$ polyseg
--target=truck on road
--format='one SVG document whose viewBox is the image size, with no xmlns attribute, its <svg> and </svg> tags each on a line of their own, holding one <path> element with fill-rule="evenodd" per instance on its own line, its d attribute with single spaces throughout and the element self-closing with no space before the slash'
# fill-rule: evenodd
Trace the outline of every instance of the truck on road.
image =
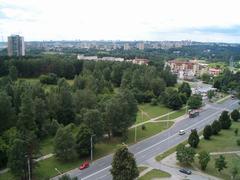
<svg viewBox="0 0 240 180">
<path fill-rule="evenodd" d="M 193 110 L 189 110 L 188 114 L 189 112 L 189 118 L 194 118 L 198 116 L 199 116 L 200 112 L 199 114 L 199 110 L 195 110 L 191 109 Z"/>
</svg>

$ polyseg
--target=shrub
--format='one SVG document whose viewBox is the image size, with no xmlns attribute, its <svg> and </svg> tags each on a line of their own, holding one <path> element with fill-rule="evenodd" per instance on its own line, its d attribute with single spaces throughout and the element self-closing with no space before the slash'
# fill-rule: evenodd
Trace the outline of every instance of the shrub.
<svg viewBox="0 0 240 180">
<path fill-rule="evenodd" d="M 156 106 L 158 103 L 157 99 L 156 98 L 152 98 L 151 100 L 151 104 L 152 106 Z"/>
<path fill-rule="evenodd" d="M 240 146 L 240 139 L 239 139 L 236 141 L 238 146 Z"/>
<path fill-rule="evenodd" d="M 212 129 L 210 125 L 209 125 L 205 126 L 205 127 L 203 131 L 203 133 L 204 139 L 209 140 L 212 134 Z"/>
<path fill-rule="evenodd" d="M 56 85 L 58 80 L 58 79 L 57 75 L 53 73 L 49 73 L 48 75 L 41 75 L 40 78 L 40 82 L 43 84 L 52 84 Z"/>
</svg>

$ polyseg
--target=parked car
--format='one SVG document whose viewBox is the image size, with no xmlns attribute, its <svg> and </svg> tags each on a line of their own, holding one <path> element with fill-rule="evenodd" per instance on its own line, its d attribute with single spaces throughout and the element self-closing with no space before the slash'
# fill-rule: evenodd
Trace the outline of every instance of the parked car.
<svg viewBox="0 0 240 180">
<path fill-rule="evenodd" d="M 89 167 L 89 163 L 90 162 L 86 161 L 84 163 L 80 165 L 79 169 L 82 170 Z"/>
<path fill-rule="evenodd" d="M 190 170 L 186 169 L 180 169 L 179 171 L 182 173 L 189 175 L 193 174 L 192 173 Z"/>
<path fill-rule="evenodd" d="M 184 130 L 180 130 L 179 133 L 179 135 L 184 135 L 185 133 L 185 131 Z"/>
</svg>

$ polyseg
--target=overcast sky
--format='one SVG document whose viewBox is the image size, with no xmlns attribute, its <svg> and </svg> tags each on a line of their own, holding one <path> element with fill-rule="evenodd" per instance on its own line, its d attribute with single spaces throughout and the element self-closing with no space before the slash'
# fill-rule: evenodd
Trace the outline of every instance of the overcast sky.
<svg viewBox="0 0 240 180">
<path fill-rule="evenodd" d="M 0 34 L 6 40 L 7 35 L 16 34 L 20 34 L 24 36 L 26 41 L 37 40 L 127 40 L 186 40 L 203 41 L 226 42 L 235 42 L 240 43 L 240 0 L 0 0 Z"/>
</svg>

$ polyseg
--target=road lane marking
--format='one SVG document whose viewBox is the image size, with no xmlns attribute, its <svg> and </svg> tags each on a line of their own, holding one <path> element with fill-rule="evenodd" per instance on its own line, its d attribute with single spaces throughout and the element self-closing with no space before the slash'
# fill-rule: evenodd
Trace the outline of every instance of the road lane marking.
<svg viewBox="0 0 240 180">
<path fill-rule="evenodd" d="M 87 179 L 92 176 L 94 176 L 94 175 L 99 173 L 110 168 L 111 168 L 111 166 L 107 166 L 106 168 L 100 170 L 85 177 L 84 177 L 80 179 L 83 180 Z"/>
</svg>

